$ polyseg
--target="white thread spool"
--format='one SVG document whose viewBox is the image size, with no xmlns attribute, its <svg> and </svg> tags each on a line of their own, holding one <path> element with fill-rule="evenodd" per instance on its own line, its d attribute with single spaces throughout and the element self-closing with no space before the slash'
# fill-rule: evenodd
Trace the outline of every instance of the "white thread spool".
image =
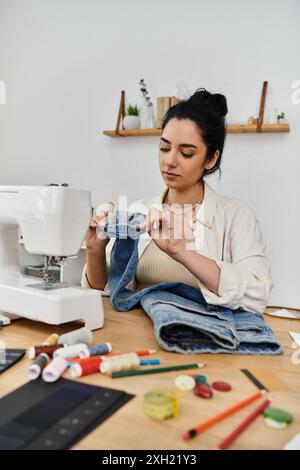
<svg viewBox="0 0 300 470">
<path fill-rule="evenodd" d="M 59 338 L 58 343 L 60 343 L 69 346 L 80 343 L 84 343 L 88 345 L 92 344 L 93 340 L 93 335 L 91 331 L 84 327 L 81 328 L 62 335 Z"/>
<path fill-rule="evenodd" d="M 42 377 L 45 382 L 54 382 L 59 379 L 67 368 L 68 366 L 68 362 L 64 359 L 60 357 L 56 357 L 56 358 L 52 360 L 48 366 L 44 369 L 42 373 Z"/>
<path fill-rule="evenodd" d="M 130 353 L 111 357 L 107 357 L 103 356 L 102 361 L 99 368 L 101 373 L 108 374 L 112 374 L 113 372 L 117 372 L 137 369 L 140 368 L 140 360 L 139 356 L 135 353 Z"/>
<path fill-rule="evenodd" d="M 0 321 L 1 321 L 3 326 L 9 325 L 11 322 L 10 318 L 4 315 L 0 314 Z"/>
<path fill-rule="evenodd" d="M 76 378 L 81 377 L 82 373 L 82 369 L 80 365 L 81 364 L 73 364 L 69 369 L 69 373 L 72 378 Z"/>
<path fill-rule="evenodd" d="M 79 357 L 81 353 L 88 349 L 87 345 L 83 343 L 73 345 L 64 347 L 57 350 L 53 353 L 53 358 L 60 357 L 66 359 Z"/>
</svg>

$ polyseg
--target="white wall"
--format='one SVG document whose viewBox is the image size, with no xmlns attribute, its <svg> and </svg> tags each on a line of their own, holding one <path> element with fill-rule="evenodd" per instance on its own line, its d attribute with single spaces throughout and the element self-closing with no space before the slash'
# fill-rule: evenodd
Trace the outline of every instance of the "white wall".
<svg viewBox="0 0 300 470">
<path fill-rule="evenodd" d="M 262 226 L 272 263 L 275 288 L 270 303 L 300 308 L 300 223 L 299 219 L 300 105 L 291 104 L 292 82 L 300 77 L 300 0 L 209 0 L 163 0 L 109 0 L 0 0 L 0 79 L 5 81 L 7 89 L 7 105 L 0 105 L 0 184 L 44 184 L 50 182 L 67 182 L 74 186 L 92 190 L 94 204 L 108 200 L 117 200 L 119 194 L 127 194 L 129 201 L 161 192 L 163 188 L 157 165 L 158 137 L 111 139 L 102 135 L 101 130 L 115 127 L 120 91 L 125 89 L 130 102 L 142 104 L 137 83 L 142 76 L 148 84 L 152 97 L 175 94 L 177 81 L 185 80 L 193 90 L 201 86 L 227 94 L 230 111 L 229 122 L 245 121 L 250 115 L 257 115 L 262 81 L 270 80 L 266 108 L 277 106 L 279 111 L 285 111 L 291 126 L 290 134 L 229 135 L 224 155 L 223 174 L 220 185 L 214 176 L 210 182 L 221 192 L 243 198 L 255 209 Z"/>
</svg>

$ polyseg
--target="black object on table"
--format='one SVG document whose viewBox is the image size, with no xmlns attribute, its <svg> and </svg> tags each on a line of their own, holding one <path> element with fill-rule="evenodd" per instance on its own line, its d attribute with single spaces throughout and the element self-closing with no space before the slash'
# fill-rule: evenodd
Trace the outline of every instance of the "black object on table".
<svg viewBox="0 0 300 470">
<path fill-rule="evenodd" d="M 25 354 L 25 350 L 23 349 L 4 349 L 0 347 L 0 374 L 4 372 L 4 371 L 8 369 L 22 358 Z"/>
<path fill-rule="evenodd" d="M 49 384 L 40 379 L 27 383 L 11 393 L 3 397 L 0 401 L 0 450 L 33 449 L 37 450 L 56 449 L 67 449 L 110 416 L 133 397 L 125 392 L 107 388 L 94 386 L 61 378 L 56 382 Z"/>
</svg>

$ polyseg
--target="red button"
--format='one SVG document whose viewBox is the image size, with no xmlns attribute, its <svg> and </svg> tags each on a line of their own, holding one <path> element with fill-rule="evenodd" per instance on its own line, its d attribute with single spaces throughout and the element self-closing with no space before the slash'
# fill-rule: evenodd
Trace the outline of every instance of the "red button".
<svg viewBox="0 0 300 470">
<path fill-rule="evenodd" d="M 216 390 L 226 392 L 231 390 L 232 389 L 231 385 L 225 382 L 221 381 L 217 381 L 213 383 L 212 384 L 212 388 Z"/>
<path fill-rule="evenodd" d="M 205 398 L 207 399 L 212 397 L 213 393 L 211 388 L 210 387 L 207 383 L 197 383 L 195 388 L 194 389 L 194 394 L 200 397 Z"/>
</svg>

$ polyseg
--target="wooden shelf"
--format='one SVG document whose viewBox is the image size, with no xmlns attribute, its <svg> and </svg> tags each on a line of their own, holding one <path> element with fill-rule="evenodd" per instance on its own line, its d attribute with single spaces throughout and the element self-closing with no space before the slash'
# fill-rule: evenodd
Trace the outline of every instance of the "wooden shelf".
<svg viewBox="0 0 300 470">
<path fill-rule="evenodd" d="M 231 124 L 227 126 L 227 132 L 230 133 L 259 133 L 255 124 L 254 125 L 244 124 Z M 289 132 L 290 128 L 289 124 L 263 124 L 262 127 L 262 133 L 276 133 Z"/>
<path fill-rule="evenodd" d="M 103 134 L 110 137 L 121 137 L 144 136 L 157 136 L 161 135 L 162 130 L 158 128 L 153 129 L 147 129 L 125 130 L 120 130 L 117 132 L 114 130 L 107 130 L 103 131 Z M 227 127 L 227 133 L 258 133 L 256 125 L 242 124 L 228 124 Z M 276 133 L 289 132 L 290 130 L 289 124 L 262 124 L 262 133 Z"/>
<path fill-rule="evenodd" d="M 109 130 L 103 131 L 103 134 L 112 137 L 119 137 L 140 136 L 157 136 L 161 135 L 162 129 L 154 128 L 156 129 L 145 129 L 125 130 L 119 130 L 117 134 L 115 130 Z"/>
</svg>

